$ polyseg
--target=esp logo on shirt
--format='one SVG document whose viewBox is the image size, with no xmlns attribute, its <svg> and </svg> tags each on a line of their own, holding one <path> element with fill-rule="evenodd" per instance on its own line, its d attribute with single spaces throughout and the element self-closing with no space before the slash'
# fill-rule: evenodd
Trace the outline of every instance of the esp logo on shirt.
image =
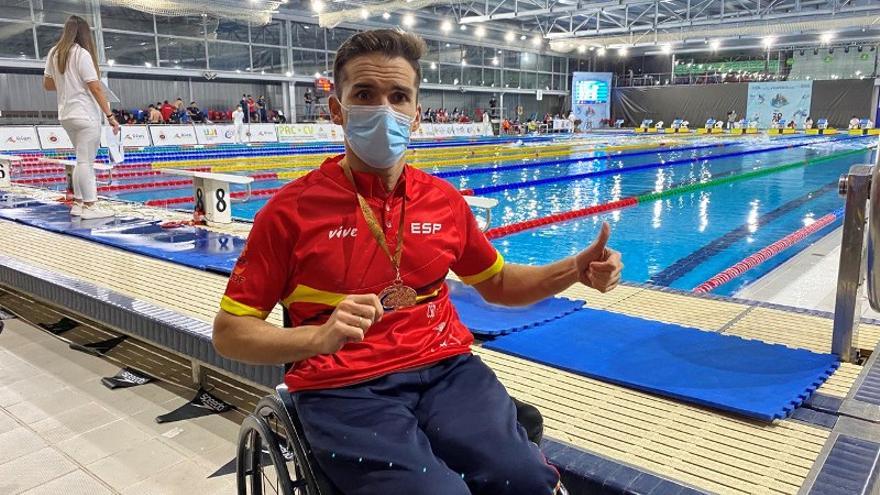
<svg viewBox="0 0 880 495">
<path fill-rule="evenodd" d="M 442 226 L 441 224 L 437 223 L 426 223 L 413 222 L 411 225 L 411 234 L 429 235 L 440 231 Z"/>
</svg>

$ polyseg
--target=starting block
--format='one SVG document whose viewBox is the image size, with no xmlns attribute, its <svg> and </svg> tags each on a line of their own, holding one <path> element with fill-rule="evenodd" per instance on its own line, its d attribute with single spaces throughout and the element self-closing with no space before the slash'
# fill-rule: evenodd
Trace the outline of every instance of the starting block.
<svg viewBox="0 0 880 495">
<path fill-rule="evenodd" d="M 65 167 L 65 174 L 67 182 L 67 189 L 68 193 L 72 193 L 73 189 L 73 175 L 74 169 L 77 163 L 76 160 L 48 159 L 45 162 L 62 165 Z M 102 186 L 111 185 L 113 181 L 113 166 L 105 163 L 94 163 L 93 167 L 95 171 L 103 171 L 107 172 L 109 177 L 107 181 L 98 181 L 97 183 Z"/>
<path fill-rule="evenodd" d="M 713 127 L 708 128 L 704 127 L 705 128 L 698 128 L 697 131 L 698 134 L 723 134 L 725 129 Z"/>
<path fill-rule="evenodd" d="M 23 160 L 20 156 L 14 155 L 0 155 L 0 187 L 7 187 L 11 186 L 11 176 L 13 165 L 19 165 Z"/>
<path fill-rule="evenodd" d="M 485 223 L 482 227 L 483 231 L 487 230 L 491 222 L 491 209 L 498 205 L 499 201 L 497 199 L 477 196 L 464 196 L 465 200 L 470 207 L 483 210 L 485 211 L 486 218 Z"/>
<path fill-rule="evenodd" d="M 252 177 L 232 174 L 222 174 L 179 169 L 163 169 L 162 172 L 171 175 L 193 177 L 193 197 L 196 212 L 204 212 L 205 220 L 210 224 L 228 224 L 232 222 L 231 204 L 232 200 L 230 186 L 232 184 L 245 185 L 247 190 L 245 201 L 249 200 L 251 193 L 251 185 L 254 180 Z"/>
<path fill-rule="evenodd" d="M 813 128 L 806 130 L 806 134 L 811 135 L 832 135 L 837 134 L 837 130 L 833 128 L 828 128 L 822 129 Z"/>
</svg>

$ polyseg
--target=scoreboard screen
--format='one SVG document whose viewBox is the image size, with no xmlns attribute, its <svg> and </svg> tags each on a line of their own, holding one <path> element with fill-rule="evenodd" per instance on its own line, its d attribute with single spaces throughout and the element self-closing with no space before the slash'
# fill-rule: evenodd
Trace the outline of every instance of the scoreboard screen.
<svg viewBox="0 0 880 495">
<path fill-rule="evenodd" d="M 315 79 L 315 84 L 316 94 L 320 96 L 324 96 L 330 94 L 335 89 L 333 83 L 328 78 L 322 77 Z"/>
<path fill-rule="evenodd" d="M 607 103 L 609 95 L 608 83 L 606 81 L 592 80 L 582 80 L 577 82 L 575 89 L 575 102 L 578 104 L 588 104 Z"/>
</svg>

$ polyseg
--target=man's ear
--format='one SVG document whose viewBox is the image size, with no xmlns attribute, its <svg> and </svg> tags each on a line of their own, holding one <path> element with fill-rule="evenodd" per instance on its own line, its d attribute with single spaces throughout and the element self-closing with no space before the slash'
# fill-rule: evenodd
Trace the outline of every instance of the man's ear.
<svg viewBox="0 0 880 495">
<path fill-rule="evenodd" d="M 331 116 L 331 122 L 338 125 L 343 125 L 342 106 L 340 101 L 336 95 L 331 95 L 328 100 L 328 103 Z"/>
<path fill-rule="evenodd" d="M 411 126 L 411 133 L 414 133 L 419 129 L 421 120 L 422 112 L 422 108 L 420 104 L 417 104 L 417 110 L 415 119 Z"/>
</svg>

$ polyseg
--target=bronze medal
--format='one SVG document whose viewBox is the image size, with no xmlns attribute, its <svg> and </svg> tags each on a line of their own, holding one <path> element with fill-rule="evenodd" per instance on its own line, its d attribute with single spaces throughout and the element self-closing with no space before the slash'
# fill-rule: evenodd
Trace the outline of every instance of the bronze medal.
<svg viewBox="0 0 880 495">
<path fill-rule="evenodd" d="M 392 285 L 387 287 L 381 291 L 378 297 L 384 309 L 389 310 L 395 310 L 410 307 L 415 305 L 417 301 L 417 292 L 412 288 L 403 284 L 401 280 L 396 280 Z"/>
</svg>

